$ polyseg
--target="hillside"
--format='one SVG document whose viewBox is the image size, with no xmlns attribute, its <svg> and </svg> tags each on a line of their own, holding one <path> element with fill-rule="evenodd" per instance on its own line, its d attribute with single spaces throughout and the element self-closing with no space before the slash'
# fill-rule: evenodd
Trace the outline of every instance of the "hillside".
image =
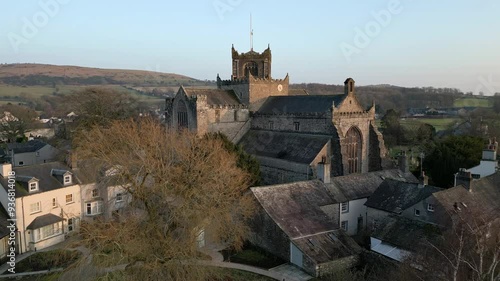
<svg viewBox="0 0 500 281">
<path fill-rule="evenodd" d="M 5 64 L 0 66 L 0 83 L 18 86 L 43 86 L 66 85 L 121 85 L 144 86 L 155 86 L 159 85 L 166 86 L 174 86 L 182 84 L 187 85 L 202 85 L 206 82 L 201 81 L 185 76 L 177 74 L 137 70 L 106 69 L 71 66 L 64 66 L 41 64 Z"/>
</svg>

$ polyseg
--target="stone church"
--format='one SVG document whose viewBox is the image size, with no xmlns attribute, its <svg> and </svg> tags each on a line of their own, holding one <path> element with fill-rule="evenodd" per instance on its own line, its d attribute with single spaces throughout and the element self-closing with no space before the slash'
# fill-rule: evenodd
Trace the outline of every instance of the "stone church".
<svg viewBox="0 0 500 281">
<path fill-rule="evenodd" d="M 271 75 L 272 57 L 269 46 L 261 54 L 252 49 L 245 53 L 239 53 L 232 46 L 232 74 L 230 80 L 222 80 L 217 75 L 217 88 L 208 89 L 181 87 L 175 97 L 166 101 L 166 122 L 171 129 L 189 129 L 202 135 L 208 132 L 222 132 L 233 142 L 241 145 L 249 153 L 257 158 L 261 166 L 262 180 L 263 184 L 274 184 L 368 172 L 382 169 L 382 160 L 385 156 L 386 152 L 382 136 L 375 123 L 375 104 L 365 110 L 356 97 L 355 81 L 350 77 L 345 81 L 344 93 L 327 95 L 311 95 L 303 90 L 289 89 L 289 75 L 281 79 L 273 79 Z"/>
</svg>

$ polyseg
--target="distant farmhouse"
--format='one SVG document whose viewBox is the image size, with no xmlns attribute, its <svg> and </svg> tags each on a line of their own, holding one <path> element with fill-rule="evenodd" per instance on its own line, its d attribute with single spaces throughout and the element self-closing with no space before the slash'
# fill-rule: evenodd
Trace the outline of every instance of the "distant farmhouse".
<svg viewBox="0 0 500 281">
<path fill-rule="evenodd" d="M 271 75 L 272 58 L 269 46 L 262 54 L 251 50 L 246 53 L 239 53 L 232 47 L 232 75 L 230 80 L 222 80 L 217 76 L 217 89 L 206 89 L 181 87 L 175 97 L 166 101 L 166 124 L 173 129 L 189 129 L 201 135 L 210 132 L 222 132 L 233 142 L 241 144 L 246 151 L 255 156 L 260 161 L 263 184 L 275 184 L 307 180 L 317 178 L 316 169 L 318 163 L 327 163 L 330 176 L 339 176 L 381 170 L 386 151 L 382 136 L 375 123 L 375 104 L 368 109 L 363 108 L 356 97 L 355 81 L 349 77 L 345 82 L 344 93 L 323 96 L 309 95 L 305 91 L 289 89 L 289 75 L 282 79 L 273 79 Z"/>
</svg>

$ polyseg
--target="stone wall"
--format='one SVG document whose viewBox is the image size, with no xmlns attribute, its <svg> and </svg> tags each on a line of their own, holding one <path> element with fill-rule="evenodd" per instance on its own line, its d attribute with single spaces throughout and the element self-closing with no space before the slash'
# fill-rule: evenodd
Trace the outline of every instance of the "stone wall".
<svg viewBox="0 0 500 281">
<path fill-rule="evenodd" d="M 382 159 L 386 154 L 386 150 L 382 135 L 377 128 L 375 124 L 374 126 L 375 121 L 372 121 L 370 126 L 369 133 L 369 157 L 368 155 L 369 166 L 368 168 L 369 172 L 375 171 L 382 170 Z"/>
<path fill-rule="evenodd" d="M 269 216 L 260 206 L 258 211 L 251 223 L 251 233 L 249 239 L 250 242 L 283 259 L 286 261 L 290 261 L 290 242 L 289 238 Z"/>
<path fill-rule="evenodd" d="M 323 276 L 327 274 L 341 271 L 349 269 L 353 267 L 358 263 L 359 259 L 360 258 L 356 255 L 352 255 L 354 256 L 349 256 L 344 258 L 338 259 L 328 262 L 320 264 L 319 264 L 316 272 L 316 276 L 319 277 Z"/>
<path fill-rule="evenodd" d="M 284 79 L 280 80 L 268 79 L 258 79 L 251 77 L 249 79 L 249 106 L 251 111 L 258 111 L 262 105 L 269 96 L 287 96 L 289 88 L 289 79 L 288 74 Z"/>
<path fill-rule="evenodd" d="M 313 171 L 309 164 L 301 164 L 279 159 L 259 156 L 256 156 L 257 160 L 259 161 L 262 181 L 262 185 L 267 185 L 285 183 L 308 180 L 313 178 Z"/>
</svg>

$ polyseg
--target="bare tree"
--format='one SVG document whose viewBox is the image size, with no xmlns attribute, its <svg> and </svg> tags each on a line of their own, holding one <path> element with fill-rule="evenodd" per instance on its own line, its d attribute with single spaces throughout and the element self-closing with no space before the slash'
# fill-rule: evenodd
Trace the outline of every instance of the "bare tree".
<svg viewBox="0 0 500 281">
<path fill-rule="evenodd" d="M 226 150 L 221 140 L 214 138 L 200 138 L 190 132 L 175 132 L 169 130 L 151 119 L 135 121 L 114 121 L 108 128 L 96 127 L 75 138 L 78 156 L 83 159 L 95 159 L 100 165 L 91 165 L 95 172 L 103 168 L 115 170 L 110 180 L 123 183 L 125 189 L 132 198 L 130 205 L 116 220 L 83 224 L 82 231 L 85 242 L 96 255 L 109 255 L 109 265 L 124 263 L 128 265 L 126 273 L 129 280 L 150 280 L 204 280 L 207 276 L 207 268 L 193 265 L 193 259 L 201 258 L 197 247 L 205 241 L 219 244 L 223 243 L 237 248 L 241 247 L 248 230 L 247 221 L 254 214 L 254 202 L 248 191 L 251 175 L 237 167 L 235 154 Z"/>
<path fill-rule="evenodd" d="M 498 265 L 500 261 L 500 219 L 496 219 L 496 215 L 489 214 L 481 207 L 480 202 L 470 201 L 466 203 L 455 203 L 453 210 L 448 210 L 448 214 L 453 223 L 451 227 L 438 239 L 432 241 L 426 240 L 422 244 L 421 251 L 410 257 L 408 263 L 416 265 L 419 270 L 418 276 L 425 280 L 431 278 L 434 280 L 486 280 L 495 281 L 500 280 L 500 269 Z"/>
</svg>

